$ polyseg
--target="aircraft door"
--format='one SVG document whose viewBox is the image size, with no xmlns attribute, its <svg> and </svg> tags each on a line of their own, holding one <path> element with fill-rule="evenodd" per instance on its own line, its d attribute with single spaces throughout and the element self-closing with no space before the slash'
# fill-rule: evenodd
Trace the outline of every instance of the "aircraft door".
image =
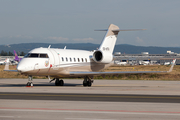
<svg viewBox="0 0 180 120">
<path fill-rule="evenodd" d="M 50 49 L 50 51 L 52 54 L 53 58 L 51 60 L 50 58 L 51 65 L 52 63 L 52 67 L 54 70 L 58 70 L 59 68 L 60 62 L 59 55 L 56 50 Z"/>
</svg>

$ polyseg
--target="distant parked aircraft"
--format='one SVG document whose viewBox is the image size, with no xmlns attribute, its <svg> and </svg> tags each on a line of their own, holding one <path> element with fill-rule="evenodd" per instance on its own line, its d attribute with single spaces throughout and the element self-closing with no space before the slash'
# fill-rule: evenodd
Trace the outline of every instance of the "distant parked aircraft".
<svg viewBox="0 0 180 120">
<path fill-rule="evenodd" d="M 127 65 L 127 62 L 129 61 L 125 60 L 121 60 L 119 61 L 115 61 L 115 64 L 120 65 Z"/>
<path fill-rule="evenodd" d="M 150 60 L 142 60 L 144 61 L 139 61 L 139 65 L 149 65 L 150 64 Z"/>
<path fill-rule="evenodd" d="M 0 61 L 0 65 L 4 65 L 5 64 L 7 59 L 3 60 L 5 59 L 1 60 Z"/>
</svg>

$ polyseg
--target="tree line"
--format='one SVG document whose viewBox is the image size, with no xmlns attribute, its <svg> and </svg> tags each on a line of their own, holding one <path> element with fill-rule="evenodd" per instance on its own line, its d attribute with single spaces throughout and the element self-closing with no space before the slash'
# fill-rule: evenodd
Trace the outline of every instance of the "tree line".
<svg viewBox="0 0 180 120">
<path fill-rule="evenodd" d="M 0 56 L 14 56 L 14 53 L 10 52 L 11 51 L 7 52 L 2 50 L 0 54 Z M 17 52 L 18 56 L 23 56 L 27 53 L 22 52 Z"/>
</svg>

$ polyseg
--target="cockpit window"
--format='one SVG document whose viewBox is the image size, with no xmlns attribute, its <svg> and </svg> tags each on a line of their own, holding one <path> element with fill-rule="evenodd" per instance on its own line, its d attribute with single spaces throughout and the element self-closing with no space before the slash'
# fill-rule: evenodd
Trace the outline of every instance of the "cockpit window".
<svg viewBox="0 0 180 120">
<path fill-rule="evenodd" d="M 28 56 L 31 57 L 35 57 L 36 59 L 39 55 L 40 54 L 32 53 Z"/>
<path fill-rule="evenodd" d="M 47 54 L 40 54 L 40 58 L 49 58 Z"/>
<path fill-rule="evenodd" d="M 29 53 L 24 56 L 26 58 L 49 58 L 47 54 L 33 53 Z"/>
<path fill-rule="evenodd" d="M 30 54 L 29 53 L 25 55 L 24 58 L 30 57 L 29 56 Z"/>
</svg>

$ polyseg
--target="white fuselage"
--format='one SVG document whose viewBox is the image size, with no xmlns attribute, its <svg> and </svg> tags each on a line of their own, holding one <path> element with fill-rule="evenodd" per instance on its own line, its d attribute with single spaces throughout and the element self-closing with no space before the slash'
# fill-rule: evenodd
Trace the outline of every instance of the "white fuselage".
<svg viewBox="0 0 180 120">
<path fill-rule="evenodd" d="M 94 62 L 92 58 L 93 53 L 92 51 L 76 50 L 61 49 L 45 48 L 38 48 L 31 50 L 20 62 L 17 67 L 17 70 L 26 75 L 41 76 L 63 77 L 69 77 L 69 72 L 74 71 L 93 71 L 93 72 L 102 70 L 109 66 L 111 64 L 102 64 Z M 79 76 L 75 76 L 73 77 L 77 77 Z"/>
</svg>

